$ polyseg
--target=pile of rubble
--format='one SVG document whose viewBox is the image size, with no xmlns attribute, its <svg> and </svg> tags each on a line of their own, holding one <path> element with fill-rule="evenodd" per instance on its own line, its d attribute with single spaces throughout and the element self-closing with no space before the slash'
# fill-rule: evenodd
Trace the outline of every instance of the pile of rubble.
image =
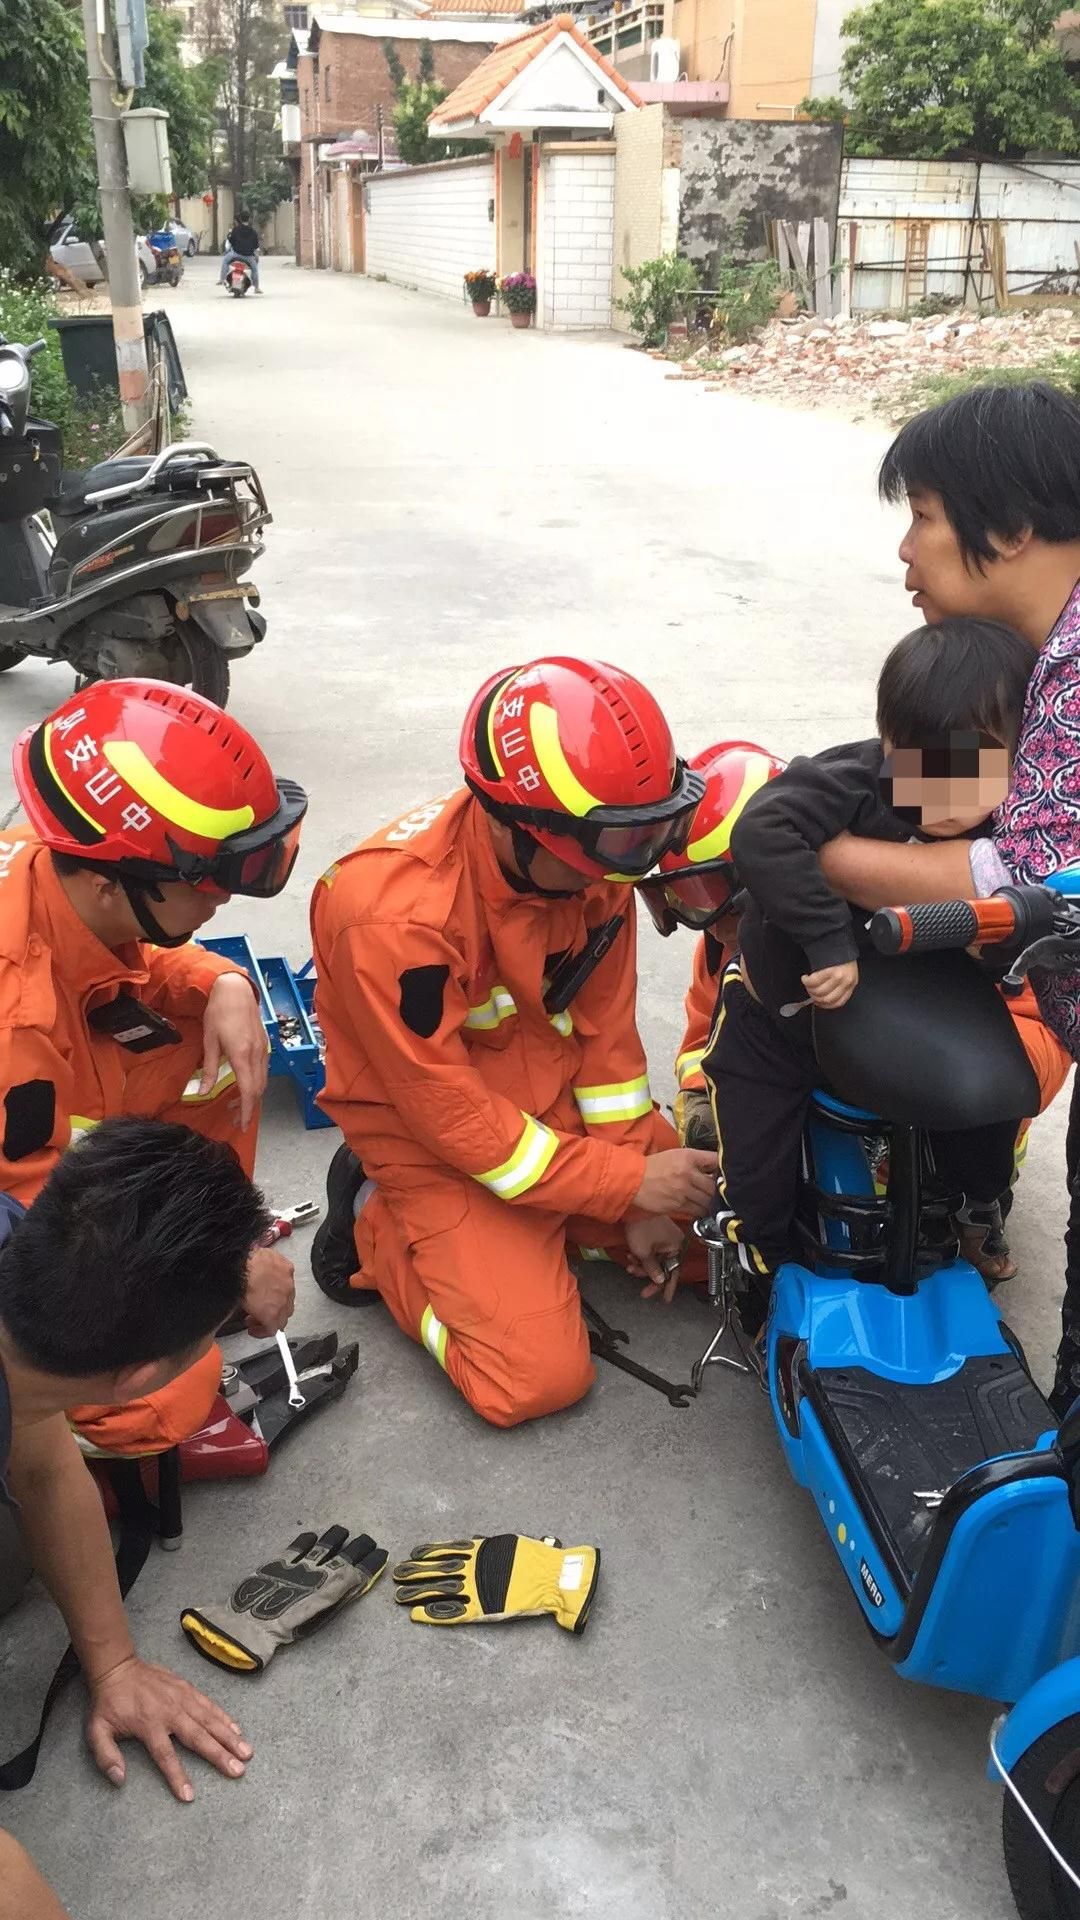
<svg viewBox="0 0 1080 1920">
<path fill-rule="evenodd" d="M 723 349 L 710 342 L 690 352 L 668 379 L 704 381 L 706 391 L 747 391 L 797 405 L 826 405 L 862 416 L 872 410 L 893 417 L 902 412 L 914 385 L 927 374 L 957 374 L 981 368 L 1040 366 L 1059 351 L 1080 348 L 1080 309 L 1055 307 L 980 316 L 964 308 L 910 319 L 857 317 L 822 318 L 808 313 L 773 320 L 752 341 Z"/>
</svg>

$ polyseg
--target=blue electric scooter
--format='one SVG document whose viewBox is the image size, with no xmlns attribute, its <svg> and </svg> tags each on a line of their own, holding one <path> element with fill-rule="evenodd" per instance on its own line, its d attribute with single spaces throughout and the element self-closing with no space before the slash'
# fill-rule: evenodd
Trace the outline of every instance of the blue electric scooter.
<svg viewBox="0 0 1080 1920">
<path fill-rule="evenodd" d="M 1035 1079 L 999 988 L 961 948 L 998 941 L 1013 964 L 1002 986 L 1018 991 L 1029 966 L 1080 970 L 1080 871 L 1069 871 L 1042 888 L 1010 889 L 986 903 L 949 902 L 881 913 L 870 924 L 876 949 L 861 964 L 860 987 L 844 1009 L 814 1017 L 814 1038 L 823 1078 L 806 1127 L 796 1228 L 802 1256 L 780 1268 L 771 1293 L 763 1375 L 788 1468 L 813 1498 L 865 1621 L 902 1676 L 1014 1704 L 992 1729 L 990 1774 L 1005 1782 L 1004 1845 L 1010 1884 L 1022 1920 L 1080 1920 L 1080 1400 L 1060 1427 L 1032 1379 L 1020 1344 L 999 1314 L 979 1273 L 959 1256 L 951 1219 L 960 1196 L 934 1196 L 928 1131 L 1020 1119 L 1039 1109 Z M 729 1318 L 738 1274 L 712 1222 L 697 1228 L 710 1249 L 710 1289 Z M 875 1151 L 885 1137 L 888 1163 L 886 1191 L 875 1185 Z"/>
</svg>

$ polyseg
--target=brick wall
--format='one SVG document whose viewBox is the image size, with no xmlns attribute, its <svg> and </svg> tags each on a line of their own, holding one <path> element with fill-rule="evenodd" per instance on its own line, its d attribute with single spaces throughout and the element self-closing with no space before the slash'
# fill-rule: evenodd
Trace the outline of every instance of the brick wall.
<svg viewBox="0 0 1080 1920">
<path fill-rule="evenodd" d="M 375 106 L 381 105 L 389 127 L 395 100 L 395 89 L 389 73 L 382 39 L 372 36 L 334 32 L 333 19 L 321 20 L 318 60 L 318 100 L 309 96 L 306 110 L 303 84 L 300 88 L 302 132 L 316 129 L 329 135 L 349 133 L 358 128 L 374 133 L 376 122 Z M 443 40 L 432 42 L 436 80 L 449 91 L 465 79 L 491 50 L 491 45 Z M 412 38 L 392 41 L 408 78 L 416 79 L 421 42 Z"/>
<path fill-rule="evenodd" d="M 493 158 L 478 157 L 373 176 L 365 182 L 365 271 L 370 275 L 384 275 L 390 281 L 462 302 L 465 271 L 494 264 L 495 230 L 488 213 L 495 192 Z"/>
<path fill-rule="evenodd" d="M 614 148 L 582 145 L 576 153 L 567 150 L 544 153 L 540 191 L 538 259 L 540 266 L 539 323 L 550 328 L 608 328 L 611 323 L 612 238 L 615 163 Z"/>
<path fill-rule="evenodd" d="M 614 125 L 616 148 L 613 231 L 613 301 L 625 295 L 626 285 L 621 269 L 625 266 L 637 266 L 658 256 L 661 249 L 661 175 L 665 139 L 665 111 L 662 105 L 652 104 L 634 113 L 617 114 Z M 613 307 L 612 323 L 619 331 L 629 331 L 627 316 Z"/>
</svg>

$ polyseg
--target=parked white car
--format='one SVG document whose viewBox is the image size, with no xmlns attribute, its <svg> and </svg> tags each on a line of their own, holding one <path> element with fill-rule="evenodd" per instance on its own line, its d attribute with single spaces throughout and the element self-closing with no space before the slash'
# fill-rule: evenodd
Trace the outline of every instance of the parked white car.
<svg viewBox="0 0 1080 1920">
<path fill-rule="evenodd" d="M 105 256 L 103 246 L 95 248 L 78 236 L 73 219 L 68 217 L 50 248 L 51 257 L 59 264 L 73 273 L 87 285 L 97 284 L 105 278 L 104 265 Z M 140 273 L 140 284 L 145 285 L 148 279 L 156 270 L 156 264 L 152 250 L 143 236 L 135 236 L 134 242 Z"/>
<path fill-rule="evenodd" d="M 171 218 L 166 221 L 166 228 L 173 234 L 179 251 L 188 257 L 193 257 L 199 252 L 199 237 L 179 219 Z"/>
</svg>

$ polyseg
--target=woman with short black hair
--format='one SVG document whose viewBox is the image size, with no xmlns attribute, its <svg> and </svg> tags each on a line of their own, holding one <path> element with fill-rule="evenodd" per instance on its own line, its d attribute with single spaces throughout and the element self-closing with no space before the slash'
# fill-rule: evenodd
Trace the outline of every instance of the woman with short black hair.
<svg viewBox="0 0 1080 1920">
<path fill-rule="evenodd" d="M 879 482 L 884 499 L 909 502 L 912 519 L 898 552 L 906 567 L 905 586 L 928 624 L 963 614 L 1003 622 L 1023 634 L 1038 654 L 1028 691 L 1009 795 L 994 817 L 993 855 L 973 877 L 969 842 L 884 847 L 844 834 L 822 851 L 822 867 L 836 891 L 866 907 L 970 895 L 1012 882 L 1031 883 L 1080 860 L 1080 403 L 1042 381 L 974 389 L 918 416 L 904 427 L 884 457 Z M 1050 1405 L 1060 1417 L 1080 1392 L 1080 1096 L 1074 1088 L 1066 1151 L 1070 1204 L 1062 1335 Z M 1032 975 L 1043 1019 L 1075 1059 L 1080 1058 L 1080 973 L 1053 976 L 1039 971 Z"/>
</svg>

